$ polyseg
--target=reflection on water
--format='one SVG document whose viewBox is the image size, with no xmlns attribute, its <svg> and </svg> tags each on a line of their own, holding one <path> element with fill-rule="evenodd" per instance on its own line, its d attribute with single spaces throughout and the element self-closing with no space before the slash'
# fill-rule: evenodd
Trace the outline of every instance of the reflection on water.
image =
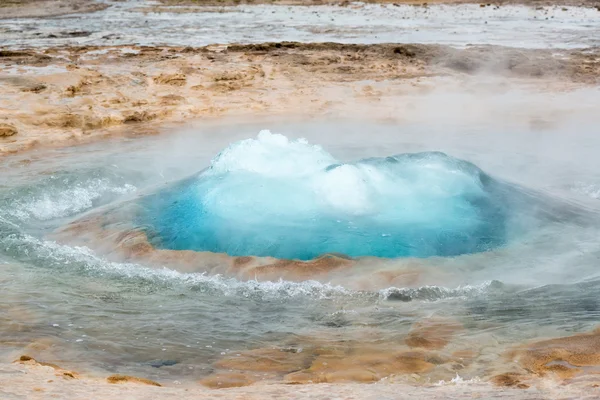
<svg viewBox="0 0 600 400">
<path fill-rule="evenodd" d="M 0 195 L 0 285 L 4 295 L 0 304 L 2 339 L 9 349 L 82 370 L 98 370 L 141 375 L 151 379 L 204 379 L 208 386 L 224 381 L 241 382 L 269 379 L 297 382 L 374 381 L 393 374 L 413 382 L 449 380 L 458 374 L 465 379 L 507 372 L 507 360 L 497 357 L 511 347 L 533 338 L 567 335 L 591 330 L 600 316 L 596 293 L 600 284 L 596 265 L 600 249 L 598 244 L 597 201 L 577 188 L 599 182 L 589 155 L 594 133 L 581 128 L 577 133 L 587 145 L 579 149 L 564 133 L 565 126 L 557 125 L 542 132 L 516 127 L 493 126 L 484 131 L 459 126 L 423 124 L 398 126 L 362 122 L 318 121 L 289 125 L 273 122 L 267 124 L 273 131 L 319 143 L 341 161 L 418 151 L 436 150 L 471 161 L 495 177 L 520 184 L 536 205 L 534 212 L 546 218 L 517 239 L 490 251 L 453 257 L 383 259 L 368 257 L 345 261 L 344 268 L 322 275 L 302 271 L 308 278 L 284 280 L 241 279 L 217 267 L 231 258 L 213 259 L 206 254 L 191 258 L 192 268 L 177 273 L 177 263 L 157 265 L 133 258 L 124 260 L 118 252 L 93 240 L 78 248 L 78 237 L 61 238 L 61 244 L 48 240 L 56 230 L 86 215 L 126 215 L 131 204 L 207 167 L 211 158 L 233 141 L 254 137 L 261 126 L 235 123 L 193 128 L 179 135 L 130 140 L 36 153 L 4 159 Z M 578 153 L 577 159 L 552 156 L 526 144 L 540 135 Z M 131 220 L 108 220 L 101 228 L 111 240 L 132 227 Z M 501 134 L 507 147 L 489 145 Z"/>
</svg>

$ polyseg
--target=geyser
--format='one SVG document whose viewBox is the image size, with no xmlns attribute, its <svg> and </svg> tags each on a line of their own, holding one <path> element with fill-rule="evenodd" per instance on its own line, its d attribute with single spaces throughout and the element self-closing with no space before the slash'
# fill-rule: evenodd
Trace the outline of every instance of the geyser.
<svg viewBox="0 0 600 400">
<path fill-rule="evenodd" d="M 507 200 L 507 185 L 493 179 L 471 163 L 437 152 L 406 154 L 341 163 L 319 146 L 309 144 L 304 140 L 289 140 L 284 136 L 263 131 L 256 138 L 233 143 L 214 158 L 209 167 L 197 175 L 145 198 L 140 216 L 152 244 L 160 248 L 217 252 L 237 256 L 268 256 L 306 260 L 328 253 L 340 253 L 348 256 L 409 257 L 449 256 L 485 251 L 507 243 L 510 206 Z"/>
</svg>

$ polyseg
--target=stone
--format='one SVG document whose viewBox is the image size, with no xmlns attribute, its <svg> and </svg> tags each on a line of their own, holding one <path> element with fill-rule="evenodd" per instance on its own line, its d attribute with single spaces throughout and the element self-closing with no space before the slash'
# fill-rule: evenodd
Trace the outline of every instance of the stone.
<svg viewBox="0 0 600 400">
<path fill-rule="evenodd" d="M 4 123 L 0 123 L 0 137 L 7 137 L 15 135 L 18 133 L 18 130 L 12 125 Z"/>
<path fill-rule="evenodd" d="M 184 74 L 161 74 L 153 79 L 155 83 L 160 84 L 176 86 L 184 86 L 188 80 Z"/>
<path fill-rule="evenodd" d="M 148 379 L 136 377 L 125 375 L 115 374 L 107 377 L 107 382 L 112 384 L 127 383 L 138 383 L 148 385 L 161 387 L 162 385 L 157 382 Z"/>
</svg>

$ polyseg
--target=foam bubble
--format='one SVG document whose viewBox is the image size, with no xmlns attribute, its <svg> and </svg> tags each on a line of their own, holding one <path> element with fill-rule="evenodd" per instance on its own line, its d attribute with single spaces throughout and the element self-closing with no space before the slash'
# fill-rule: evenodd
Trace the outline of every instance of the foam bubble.
<svg viewBox="0 0 600 400">
<path fill-rule="evenodd" d="M 481 382 L 481 379 L 479 377 L 475 377 L 470 379 L 464 379 L 460 376 L 457 373 L 456 376 L 450 380 L 448 381 L 440 380 L 435 386 L 462 385 L 476 384 Z"/>
<path fill-rule="evenodd" d="M 196 177 L 143 200 L 146 211 L 140 218 L 139 224 L 152 227 L 147 232 L 154 246 L 178 250 L 210 251 L 237 256 L 253 255 L 282 258 L 311 259 L 326 253 L 340 253 L 352 256 L 404 257 L 450 256 L 489 250 L 505 243 L 506 216 L 510 207 L 499 182 L 492 179 L 472 164 L 438 152 L 407 154 L 340 163 L 319 146 L 310 145 L 303 139 L 290 141 L 284 136 L 261 130 L 257 138 L 233 143 L 213 159 L 211 166 Z"/>
<path fill-rule="evenodd" d="M 249 172 L 271 177 L 280 177 L 303 176 L 313 173 L 335 162 L 335 159 L 318 145 L 309 145 L 305 138 L 291 141 L 285 136 L 278 134 L 273 134 L 267 130 L 262 130 L 255 139 L 246 139 L 226 148 L 212 160 L 210 168 L 206 173 L 217 175 L 239 171 Z"/>
<path fill-rule="evenodd" d="M 455 288 L 450 288 L 430 285 L 414 288 L 403 288 L 391 287 L 380 291 L 379 293 L 382 298 L 389 300 L 412 301 L 412 300 L 429 301 L 434 301 L 452 298 L 464 298 L 475 297 L 483 294 L 502 285 L 499 281 L 487 281 L 477 285 L 462 285 Z"/>
<path fill-rule="evenodd" d="M 41 190 L 13 201 L 10 207 L 6 207 L 5 210 L 8 214 L 21 220 L 35 219 L 43 221 L 70 216 L 89 209 L 93 207 L 95 201 L 106 195 L 119 195 L 128 194 L 136 191 L 136 187 L 130 184 L 115 185 L 111 183 L 109 179 L 103 178 L 97 178 L 71 184 L 66 187 L 50 187 L 42 186 Z"/>
</svg>

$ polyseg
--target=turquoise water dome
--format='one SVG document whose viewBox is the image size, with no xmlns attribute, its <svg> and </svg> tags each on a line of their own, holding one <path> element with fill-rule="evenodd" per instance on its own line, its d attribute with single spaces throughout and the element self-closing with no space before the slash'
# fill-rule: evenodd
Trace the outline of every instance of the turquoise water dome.
<svg viewBox="0 0 600 400">
<path fill-rule="evenodd" d="M 340 253 L 351 257 L 372 256 L 391 258 L 404 257 L 452 256 L 489 250 L 504 244 L 507 239 L 507 218 L 509 207 L 506 200 L 506 186 L 491 178 L 474 165 L 439 152 L 403 154 L 382 158 L 372 158 L 346 163 L 339 162 L 319 146 L 311 145 L 304 140 L 289 140 L 284 136 L 263 131 L 256 138 L 233 143 L 214 158 L 208 168 L 197 175 L 144 199 L 141 220 L 153 245 L 160 248 L 217 252 L 237 256 L 271 256 L 279 258 L 307 260 L 329 253 Z"/>
</svg>

